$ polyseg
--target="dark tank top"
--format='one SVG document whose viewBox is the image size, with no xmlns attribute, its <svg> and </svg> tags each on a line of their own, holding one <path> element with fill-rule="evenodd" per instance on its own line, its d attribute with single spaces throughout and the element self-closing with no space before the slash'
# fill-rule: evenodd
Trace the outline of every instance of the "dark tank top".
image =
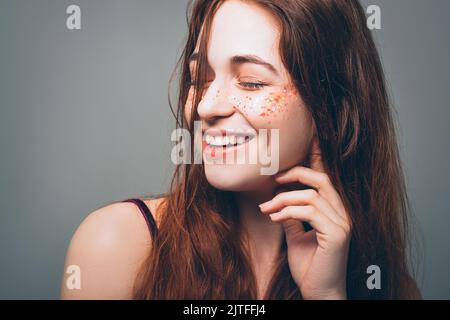
<svg viewBox="0 0 450 320">
<path fill-rule="evenodd" d="M 138 198 L 131 198 L 129 199 L 124 200 L 121 202 L 131 202 L 135 204 L 137 206 L 144 217 L 150 232 L 152 239 L 155 239 L 157 232 L 157 225 L 152 214 L 150 210 L 143 200 L 142 200 Z"/>
</svg>

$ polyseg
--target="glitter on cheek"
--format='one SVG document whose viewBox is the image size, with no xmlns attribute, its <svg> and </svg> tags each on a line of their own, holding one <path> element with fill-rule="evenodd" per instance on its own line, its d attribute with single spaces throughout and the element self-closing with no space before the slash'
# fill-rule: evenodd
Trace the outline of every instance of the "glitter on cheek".
<svg viewBox="0 0 450 320">
<path fill-rule="evenodd" d="M 284 89 L 282 93 L 277 92 L 273 93 L 270 94 L 268 98 L 265 99 L 265 102 L 261 109 L 261 111 L 259 114 L 260 117 L 272 117 L 284 112 L 287 110 L 288 103 L 287 100 L 287 95 Z"/>
<path fill-rule="evenodd" d="M 228 96 L 227 101 L 245 115 L 256 115 L 260 117 L 265 118 L 271 123 L 270 119 L 279 114 L 283 114 L 285 118 L 291 96 L 292 98 L 297 94 L 295 86 L 291 85 L 284 85 L 280 91 L 270 93 L 269 96 L 265 95 L 257 96 L 252 97 L 248 95 L 243 97 L 238 97 L 234 95 Z"/>
<path fill-rule="evenodd" d="M 297 96 L 297 90 L 295 86 L 290 84 L 283 86 L 280 92 L 274 92 L 270 94 L 268 98 L 265 99 L 265 104 L 260 107 L 261 111 L 259 114 L 260 117 L 267 118 L 272 118 L 277 115 L 282 114 L 285 120 L 289 104 L 289 101 Z"/>
<path fill-rule="evenodd" d="M 234 106 L 232 107 L 239 109 L 243 114 L 247 115 L 252 112 L 253 106 L 251 102 L 252 102 L 252 97 L 248 96 L 243 97 L 239 98 L 233 95 L 230 95 L 227 100 Z"/>
</svg>

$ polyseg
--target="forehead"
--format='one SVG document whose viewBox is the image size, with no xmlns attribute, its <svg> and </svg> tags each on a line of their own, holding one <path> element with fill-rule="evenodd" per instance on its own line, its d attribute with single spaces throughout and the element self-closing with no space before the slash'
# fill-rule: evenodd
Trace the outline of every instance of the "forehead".
<svg viewBox="0 0 450 320">
<path fill-rule="evenodd" d="M 276 20 L 269 11 L 252 3 L 248 3 L 237 0 L 228 0 L 223 3 L 217 11 L 213 19 L 208 47 L 208 60 L 212 66 L 218 66 L 225 62 L 234 55 L 253 54 L 273 64 L 278 70 L 282 69 L 278 50 L 279 48 L 279 36 L 280 32 Z"/>
</svg>

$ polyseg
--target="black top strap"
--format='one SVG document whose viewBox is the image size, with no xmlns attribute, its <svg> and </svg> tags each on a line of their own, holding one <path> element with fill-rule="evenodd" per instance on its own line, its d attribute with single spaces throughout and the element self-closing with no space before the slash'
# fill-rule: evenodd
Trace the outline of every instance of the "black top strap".
<svg viewBox="0 0 450 320">
<path fill-rule="evenodd" d="M 143 200 L 142 200 L 138 198 L 132 198 L 124 200 L 121 202 L 131 202 L 137 205 L 139 209 L 143 215 L 146 221 L 148 228 L 149 228 L 152 239 L 156 239 L 155 238 L 157 231 L 157 225 L 152 214 L 150 210 Z"/>
</svg>

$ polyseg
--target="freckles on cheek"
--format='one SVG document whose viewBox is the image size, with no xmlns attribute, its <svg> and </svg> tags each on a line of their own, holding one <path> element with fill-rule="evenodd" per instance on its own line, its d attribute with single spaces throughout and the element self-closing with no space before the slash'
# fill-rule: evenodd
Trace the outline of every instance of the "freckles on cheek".
<svg viewBox="0 0 450 320">
<path fill-rule="evenodd" d="M 247 95 L 243 97 L 237 97 L 233 95 L 228 97 L 228 101 L 236 108 L 240 110 L 243 114 L 252 118 L 261 120 L 269 124 L 273 121 L 280 120 L 280 115 L 285 120 L 288 115 L 289 106 L 293 100 L 293 98 L 297 96 L 297 92 L 294 86 L 290 85 L 286 85 L 281 88 L 281 90 L 269 93 L 265 92 L 255 96 L 251 96 Z"/>
</svg>

